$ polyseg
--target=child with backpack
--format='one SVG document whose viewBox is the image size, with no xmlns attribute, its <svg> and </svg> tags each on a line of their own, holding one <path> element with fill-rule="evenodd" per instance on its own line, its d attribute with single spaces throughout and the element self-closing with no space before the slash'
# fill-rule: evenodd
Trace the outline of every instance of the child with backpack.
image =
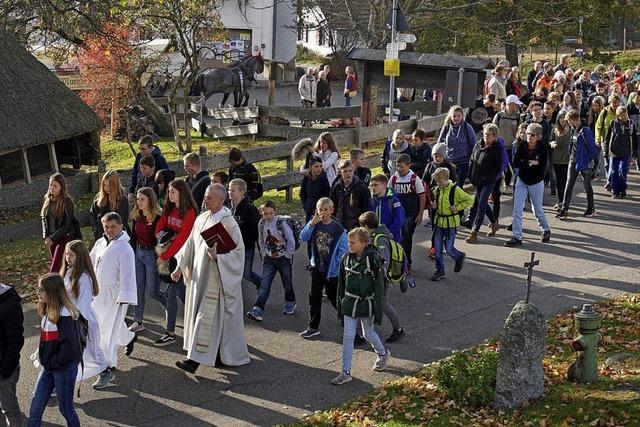
<svg viewBox="0 0 640 427">
<path fill-rule="evenodd" d="M 230 207 L 235 220 L 238 224 L 242 235 L 245 249 L 245 254 L 243 278 L 252 283 L 258 290 L 260 288 L 262 277 L 253 271 L 253 262 L 255 254 L 255 250 L 258 239 L 258 224 L 260 220 L 260 214 L 251 200 L 246 195 L 247 186 L 244 180 L 237 178 L 229 182 L 229 191 Z"/>
<path fill-rule="evenodd" d="M 443 254 L 443 249 L 446 249 L 447 253 L 455 262 L 454 272 L 457 273 L 462 270 L 464 261 L 466 257 L 465 253 L 457 250 L 454 245 L 458 226 L 460 222 L 459 212 L 473 205 L 473 196 L 469 195 L 461 188 L 449 180 L 449 170 L 441 166 L 434 172 L 433 177 L 437 185 L 432 206 L 435 211 L 435 216 L 432 220 L 435 222 L 433 244 L 435 248 L 436 270 L 430 279 L 433 281 L 438 281 L 445 277 L 445 268 Z"/>
<path fill-rule="evenodd" d="M 388 296 L 388 285 L 395 282 L 398 277 L 400 277 L 400 286 L 402 292 L 406 292 L 407 282 L 404 272 L 404 254 L 401 246 L 398 242 L 394 241 L 393 237 L 385 225 L 379 223 L 379 217 L 373 212 L 366 212 L 359 217 L 360 225 L 365 228 L 370 237 L 369 243 L 376 248 L 383 262 L 383 268 L 385 275 L 385 279 L 383 312 L 388 318 L 392 325 L 392 332 L 390 336 L 385 339 L 385 343 L 392 343 L 404 336 L 404 330 L 401 326 L 399 317 L 393 306 L 390 304 Z"/>
<path fill-rule="evenodd" d="M 285 302 L 282 314 L 289 315 L 295 314 L 296 302 L 292 279 L 292 262 L 296 247 L 296 241 L 292 230 L 287 221 L 276 215 L 276 204 L 270 200 L 261 205 L 262 218 L 258 224 L 258 241 L 260 252 L 263 256 L 263 275 L 258 295 L 252 310 L 247 313 L 247 317 L 256 321 L 262 321 L 264 309 L 270 293 L 272 283 L 276 273 L 279 272 L 285 292 Z"/>
<path fill-rule="evenodd" d="M 75 383 L 78 370 L 78 365 L 82 359 L 82 350 L 77 320 L 80 314 L 78 310 L 69 298 L 63 279 L 58 273 L 48 273 L 39 278 L 37 291 L 38 297 L 38 312 L 42 317 L 38 352 L 39 364 L 43 367 L 38 377 L 30 408 L 29 421 L 29 426 L 40 426 L 42 422 L 42 416 L 53 391 L 57 391 L 58 407 L 68 426 L 73 427 L 80 427 L 80 422 L 73 404 Z"/>
<path fill-rule="evenodd" d="M 316 213 L 303 229 L 300 236 L 302 241 L 310 242 L 312 246 L 312 256 L 310 262 L 311 286 L 309 297 L 309 310 L 310 316 L 307 329 L 299 335 L 306 339 L 310 339 L 320 334 L 319 329 L 322 307 L 322 293 L 324 289 L 331 304 L 337 309 L 336 297 L 337 293 L 337 279 L 340 261 L 347 250 L 347 235 L 345 229 L 332 216 L 334 206 L 331 198 L 323 197 L 316 203 Z"/>
<path fill-rule="evenodd" d="M 81 372 L 78 372 L 78 381 L 95 376 L 105 371 L 107 367 L 104 354 L 99 345 L 100 330 L 95 311 L 91 305 L 95 296 L 100 291 L 88 248 L 82 240 L 73 240 L 67 246 L 60 274 L 64 279 L 65 286 L 72 302 L 88 323 L 88 335 L 87 346 L 84 351 Z M 100 378 L 92 385 L 96 389 L 100 389 Z"/>
<path fill-rule="evenodd" d="M 349 253 L 342 258 L 339 270 L 337 304 L 338 314 L 343 323 L 343 360 L 341 373 L 330 382 L 335 385 L 344 384 L 352 380 L 351 374 L 352 358 L 357 325 L 362 323 L 362 331 L 365 338 L 372 346 L 377 356 L 373 369 L 379 371 L 386 369 L 390 354 L 389 350 L 385 348 L 373 327 L 373 323 L 380 325 L 382 320 L 384 299 L 384 272 L 381 259 L 374 247 L 369 244 L 369 236 L 366 230 L 360 226 L 349 232 L 348 239 Z"/>
<path fill-rule="evenodd" d="M 430 194 L 434 194 L 437 186 L 434 179 L 433 174 L 438 168 L 443 167 L 448 169 L 450 178 L 454 182 L 456 182 L 456 168 L 454 164 L 446 160 L 446 144 L 442 143 L 436 143 L 432 149 L 432 161 L 427 164 L 422 178 L 424 185 L 429 187 Z M 435 209 L 432 208 L 430 204 L 426 204 L 429 206 L 429 214 L 432 231 L 431 246 L 428 253 L 429 258 L 434 259 L 435 257 L 435 248 L 433 244 L 433 230 L 435 226 L 434 217 L 435 219 Z"/>
<path fill-rule="evenodd" d="M 427 194 L 423 182 L 410 168 L 411 160 L 409 154 L 401 154 L 396 161 L 396 171 L 390 178 L 388 185 L 394 192 L 400 201 L 405 213 L 405 221 L 402 228 L 402 245 L 408 260 L 408 268 L 411 272 L 411 255 L 413 239 L 413 235 L 417 226 L 422 222 L 423 214 L 427 200 Z"/>
<path fill-rule="evenodd" d="M 392 189 L 387 187 L 388 181 L 387 177 L 383 174 L 378 174 L 371 178 L 371 182 L 370 186 L 372 197 L 369 202 L 369 211 L 375 212 L 380 224 L 385 225 L 388 230 L 392 235 L 395 241 L 402 242 L 402 235 L 401 230 L 405 220 L 405 213 L 399 198 L 395 195 Z"/>
</svg>

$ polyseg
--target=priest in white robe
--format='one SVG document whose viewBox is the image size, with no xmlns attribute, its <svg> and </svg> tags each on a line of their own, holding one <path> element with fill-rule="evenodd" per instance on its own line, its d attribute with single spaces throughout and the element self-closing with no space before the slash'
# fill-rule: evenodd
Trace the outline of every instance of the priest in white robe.
<svg viewBox="0 0 640 427">
<path fill-rule="evenodd" d="M 244 267 L 244 245 L 240 229 L 231 212 L 224 204 L 228 192 L 221 184 L 213 184 L 207 188 L 204 203 L 206 210 L 198 216 L 189 238 L 178 255 L 178 265 L 171 277 L 177 281 L 183 273 L 186 287 L 184 326 L 184 348 L 187 352 L 187 359 L 176 362 L 176 366 L 193 374 L 201 363 L 214 367 L 218 354 L 223 365 L 238 366 L 249 363 L 250 359 L 244 333 L 243 303 L 241 285 Z M 217 254 L 216 247 L 209 248 L 200 233 L 220 221 L 237 246 L 227 254 Z"/>
<path fill-rule="evenodd" d="M 137 305 L 137 294 L 134 253 L 129 241 L 130 239 L 123 226 L 122 219 L 118 213 L 111 212 L 104 215 L 101 220 L 104 228 L 104 237 L 97 240 L 90 254 L 99 286 L 99 292 L 93 300 L 92 305 L 100 328 L 100 346 L 104 354 L 107 368 L 101 375 L 98 388 L 104 388 L 114 376 L 112 369 L 117 367 L 118 361 L 117 351 L 121 347 L 125 347 L 125 354 L 130 355 L 133 350 L 133 345 L 137 336 L 129 330 L 125 322 L 125 318 L 129 304 Z"/>
</svg>

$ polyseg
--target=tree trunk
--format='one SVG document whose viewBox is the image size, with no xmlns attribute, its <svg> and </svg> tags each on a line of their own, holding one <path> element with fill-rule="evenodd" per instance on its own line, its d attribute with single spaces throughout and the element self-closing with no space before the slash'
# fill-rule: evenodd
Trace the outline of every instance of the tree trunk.
<svg viewBox="0 0 640 427">
<path fill-rule="evenodd" d="M 184 91 L 185 95 L 183 97 L 183 108 L 184 126 L 186 142 L 186 152 L 188 153 L 192 152 L 192 148 L 193 142 L 191 136 L 191 131 L 190 108 L 190 103 L 188 93 L 188 91 Z"/>
<path fill-rule="evenodd" d="M 145 89 L 143 89 L 136 97 L 136 101 L 145 111 L 152 121 L 156 128 L 158 135 L 167 137 L 173 135 L 172 123 L 169 122 L 161 108 L 157 106 Z"/>
<path fill-rule="evenodd" d="M 176 104 L 173 96 L 169 96 L 169 107 L 171 115 L 171 119 L 172 123 L 174 138 L 180 154 L 184 154 L 184 150 L 182 145 L 182 141 L 180 136 L 179 117 L 178 118 L 177 104 Z"/>
<path fill-rule="evenodd" d="M 518 64 L 518 51 L 517 46 L 515 43 L 509 42 L 505 42 L 505 56 L 507 61 L 509 61 L 510 66 L 517 66 Z"/>
</svg>

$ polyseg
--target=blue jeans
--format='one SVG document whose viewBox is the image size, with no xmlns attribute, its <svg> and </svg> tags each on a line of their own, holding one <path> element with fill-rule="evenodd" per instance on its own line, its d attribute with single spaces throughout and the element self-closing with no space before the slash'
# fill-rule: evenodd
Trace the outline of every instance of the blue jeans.
<svg viewBox="0 0 640 427">
<path fill-rule="evenodd" d="M 263 262 L 263 275 L 258 295 L 254 306 L 258 307 L 263 310 L 269 297 L 272 283 L 277 271 L 280 275 L 285 292 L 285 302 L 290 303 L 294 303 L 296 300 L 295 294 L 292 282 L 292 259 L 282 256 L 275 259 L 265 256 Z"/>
<path fill-rule="evenodd" d="M 160 289 L 160 282 L 156 260 L 155 251 L 151 249 L 136 248 L 135 255 L 135 268 L 137 288 L 137 304 L 134 310 L 134 321 L 142 322 L 145 306 L 145 290 L 148 295 L 159 302 L 166 310 L 167 304 L 167 294 Z"/>
<path fill-rule="evenodd" d="M 408 262 L 408 266 L 411 267 L 412 260 L 411 256 L 412 248 L 413 235 L 415 231 L 416 227 L 415 221 L 416 217 L 415 215 L 407 215 L 401 229 L 402 233 L 402 246 L 404 250 Z"/>
<path fill-rule="evenodd" d="M 435 249 L 435 253 L 436 269 L 445 272 L 444 257 L 443 250 L 446 250 L 447 254 L 455 261 L 459 260 L 462 255 L 460 251 L 455 248 L 455 242 L 457 231 L 457 227 L 447 228 L 443 228 L 436 226 L 434 230 L 434 240 L 433 245 Z"/>
<path fill-rule="evenodd" d="M 53 371 L 42 369 L 38 377 L 36 387 L 32 401 L 30 410 L 28 426 L 33 427 L 41 426 L 42 416 L 53 391 L 55 389 L 57 395 L 59 411 L 66 421 L 68 426 L 75 427 L 80 427 L 79 419 L 73 405 L 74 390 L 78 367 L 78 362 L 72 362 L 64 368 Z"/>
<path fill-rule="evenodd" d="M 179 298 L 182 303 L 185 304 L 185 297 L 186 289 L 183 278 L 182 276 L 178 282 L 179 283 L 171 284 L 167 284 L 166 294 L 167 298 L 167 303 L 166 307 L 167 315 L 167 331 L 172 333 L 175 332 L 175 327 L 177 315 L 177 299 Z"/>
<path fill-rule="evenodd" d="M 347 95 L 345 95 L 345 106 L 351 106 L 351 97 L 350 97 Z"/>
<path fill-rule="evenodd" d="M 343 332 L 343 361 L 342 370 L 345 372 L 350 372 L 352 365 L 352 357 L 354 346 L 354 340 L 356 333 L 356 329 L 359 322 L 362 326 L 362 336 L 370 343 L 376 354 L 381 355 L 385 354 L 386 351 L 379 337 L 375 331 L 373 325 L 373 318 L 355 318 L 344 315 L 343 320 L 344 327 Z"/>
<path fill-rule="evenodd" d="M 513 237 L 522 241 L 523 210 L 528 196 L 530 200 L 533 212 L 536 217 L 538 224 L 542 231 L 549 231 L 549 226 L 543 208 L 544 180 L 538 183 L 530 186 L 525 184 L 522 180 L 518 180 L 516 184 L 514 195 L 513 222 Z"/>
<path fill-rule="evenodd" d="M 611 186 L 612 194 L 619 195 L 626 192 L 627 188 L 627 178 L 629 161 L 629 157 L 617 157 L 611 156 L 609 159 L 609 173 L 608 175 Z"/>
<path fill-rule="evenodd" d="M 262 277 L 253 271 L 253 262 L 255 254 L 255 247 L 251 249 L 245 249 L 245 259 L 243 277 L 244 279 L 249 281 L 255 285 L 256 287 L 260 287 L 261 281 L 262 281 Z"/>
<path fill-rule="evenodd" d="M 455 163 L 456 168 L 457 182 L 456 182 L 458 187 L 463 188 L 464 188 L 464 184 L 468 174 L 468 172 L 469 164 L 467 160 L 466 162 Z"/>
<path fill-rule="evenodd" d="M 496 222 L 496 218 L 492 209 L 488 207 L 488 201 L 489 197 L 493 192 L 495 185 L 495 181 L 487 183 L 476 190 L 477 210 L 474 220 L 472 230 L 478 232 L 483 224 L 485 215 L 485 213 L 492 225 Z"/>
</svg>

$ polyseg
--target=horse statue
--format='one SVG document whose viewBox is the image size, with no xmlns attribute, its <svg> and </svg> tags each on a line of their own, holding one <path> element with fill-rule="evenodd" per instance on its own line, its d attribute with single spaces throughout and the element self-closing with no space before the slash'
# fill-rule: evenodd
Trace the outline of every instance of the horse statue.
<svg viewBox="0 0 640 427">
<path fill-rule="evenodd" d="M 255 78 L 255 74 L 264 72 L 264 59 L 261 54 L 249 56 L 233 63 L 229 68 L 221 69 L 206 69 L 198 73 L 190 90 L 189 96 L 197 96 L 204 92 L 204 100 L 208 99 L 213 93 L 223 93 L 224 95 L 222 102 L 223 106 L 232 92 L 234 99 L 234 107 L 247 106 L 249 98 L 248 88 L 252 82 L 256 82 Z"/>
</svg>

